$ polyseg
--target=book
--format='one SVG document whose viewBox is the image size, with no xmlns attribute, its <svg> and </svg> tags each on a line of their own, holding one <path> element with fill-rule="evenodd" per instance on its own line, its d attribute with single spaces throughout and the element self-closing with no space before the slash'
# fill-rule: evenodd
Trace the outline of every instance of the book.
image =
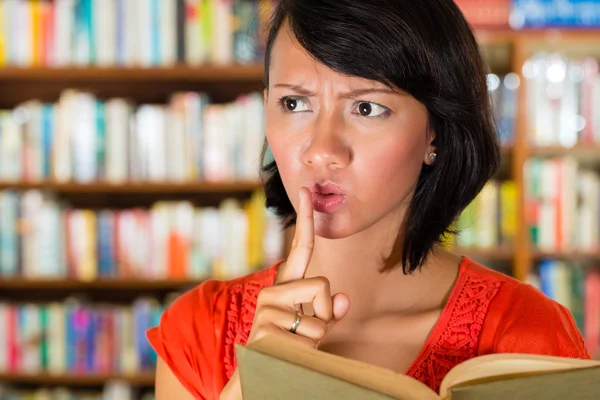
<svg viewBox="0 0 600 400">
<path fill-rule="evenodd" d="M 456 366 L 446 375 L 441 384 L 440 393 L 436 393 L 424 384 L 415 379 L 383 368 L 305 347 L 279 337 L 268 336 L 244 346 L 236 345 L 243 400 L 268 399 L 304 400 L 313 399 L 379 400 L 387 399 L 420 400 L 521 399 L 574 399 L 583 400 L 600 398 L 600 361 L 522 354 L 494 354 L 475 357 Z"/>
</svg>

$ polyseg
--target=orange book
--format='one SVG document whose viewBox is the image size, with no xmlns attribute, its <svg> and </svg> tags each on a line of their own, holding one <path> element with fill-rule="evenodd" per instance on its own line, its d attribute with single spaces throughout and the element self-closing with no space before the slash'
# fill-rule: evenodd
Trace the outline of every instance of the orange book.
<svg viewBox="0 0 600 400">
<path fill-rule="evenodd" d="M 31 0 L 29 4 L 30 5 L 31 25 L 32 54 L 32 62 L 33 66 L 42 66 L 42 21 L 42 4 L 40 0 Z"/>
<path fill-rule="evenodd" d="M 182 278 L 186 276 L 188 248 L 187 240 L 178 233 L 171 231 L 168 236 L 168 244 L 167 248 L 168 260 L 168 270 L 169 278 Z"/>
</svg>

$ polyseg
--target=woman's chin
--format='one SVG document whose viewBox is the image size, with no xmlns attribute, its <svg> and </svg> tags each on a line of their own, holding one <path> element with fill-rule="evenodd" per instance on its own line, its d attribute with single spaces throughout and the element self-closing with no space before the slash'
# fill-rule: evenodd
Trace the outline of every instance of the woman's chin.
<svg viewBox="0 0 600 400">
<path fill-rule="evenodd" d="M 343 221 L 334 217 L 332 218 L 323 218 L 315 217 L 315 235 L 323 238 L 330 239 L 340 239 L 345 238 L 351 236 L 357 232 L 352 225 L 347 222 L 349 221 Z"/>
</svg>

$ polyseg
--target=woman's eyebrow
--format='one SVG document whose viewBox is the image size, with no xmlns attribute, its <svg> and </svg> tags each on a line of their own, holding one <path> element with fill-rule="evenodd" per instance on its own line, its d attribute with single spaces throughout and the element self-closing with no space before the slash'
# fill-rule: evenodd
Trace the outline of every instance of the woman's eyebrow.
<svg viewBox="0 0 600 400">
<path fill-rule="evenodd" d="M 354 98 L 365 95 L 366 94 L 376 93 L 393 94 L 397 94 L 398 92 L 391 89 L 381 88 L 367 88 L 363 89 L 358 89 L 347 92 L 340 94 L 340 96 L 338 97 L 345 98 Z"/>
<path fill-rule="evenodd" d="M 383 88 L 364 88 L 362 89 L 357 89 L 347 92 L 342 93 L 338 96 L 341 98 L 355 98 L 367 94 L 374 93 L 395 94 L 399 93 L 391 89 Z M 289 89 L 298 94 L 302 96 L 311 97 L 316 96 L 316 93 L 297 85 L 284 83 L 274 84 L 274 87 L 283 88 Z"/>
<path fill-rule="evenodd" d="M 274 87 L 285 88 L 289 89 L 298 94 L 302 96 L 311 97 L 316 95 L 316 93 L 308 90 L 298 85 L 289 84 L 285 83 L 278 83 L 280 84 L 275 84 Z"/>
</svg>

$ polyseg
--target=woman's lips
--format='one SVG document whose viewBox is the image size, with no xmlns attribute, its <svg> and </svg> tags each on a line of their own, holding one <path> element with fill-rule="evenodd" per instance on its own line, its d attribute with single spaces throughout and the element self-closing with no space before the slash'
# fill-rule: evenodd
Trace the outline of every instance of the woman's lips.
<svg viewBox="0 0 600 400">
<path fill-rule="evenodd" d="M 346 196 L 342 194 L 325 194 L 317 192 L 312 192 L 312 197 L 313 207 L 315 211 L 323 213 L 332 213 L 342 207 L 346 202 Z"/>
</svg>

